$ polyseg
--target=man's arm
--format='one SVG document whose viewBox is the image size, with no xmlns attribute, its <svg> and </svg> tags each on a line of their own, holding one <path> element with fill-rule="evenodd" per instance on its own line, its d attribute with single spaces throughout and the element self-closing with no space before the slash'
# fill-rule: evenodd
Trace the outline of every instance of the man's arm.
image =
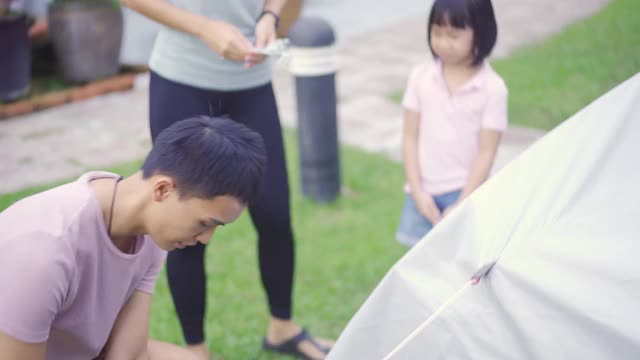
<svg viewBox="0 0 640 360">
<path fill-rule="evenodd" d="M 0 333 L 0 359 L 28 359 L 39 360 L 45 358 L 46 342 L 38 343 L 27 343 L 16 339 L 1 332 Z"/>
<path fill-rule="evenodd" d="M 141 291 L 135 291 L 129 300 L 122 309 L 117 317 L 106 347 L 106 360 L 133 359 L 148 359 L 147 350 L 149 326 L 151 299 L 151 295 Z"/>
<path fill-rule="evenodd" d="M 29 213 L 27 209 L 11 208 L 0 214 L 0 276 L 0 359 L 44 359 L 52 323 L 63 304 L 69 285 L 68 276 L 73 271 L 64 260 L 64 244 L 57 238 L 39 231 L 19 231 L 22 216 Z"/>
</svg>

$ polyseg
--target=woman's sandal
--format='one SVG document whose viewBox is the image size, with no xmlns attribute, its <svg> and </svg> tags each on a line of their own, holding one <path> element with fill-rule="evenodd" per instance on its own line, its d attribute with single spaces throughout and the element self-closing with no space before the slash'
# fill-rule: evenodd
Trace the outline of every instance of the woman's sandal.
<svg viewBox="0 0 640 360">
<path fill-rule="evenodd" d="M 303 328 L 301 332 L 283 343 L 277 345 L 273 345 L 268 342 L 266 338 L 263 341 L 263 349 L 267 351 L 271 351 L 283 354 L 294 356 L 300 359 L 309 360 L 315 360 L 309 357 L 299 349 L 298 345 L 303 341 L 307 340 L 315 346 L 319 350 L 326 355 L 332 349 L 319 343 Z"/>
</svg>

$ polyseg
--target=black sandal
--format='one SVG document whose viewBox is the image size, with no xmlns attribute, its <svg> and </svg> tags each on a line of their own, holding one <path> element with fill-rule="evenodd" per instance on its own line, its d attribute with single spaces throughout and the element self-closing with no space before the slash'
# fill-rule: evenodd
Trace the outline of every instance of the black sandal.
<svg viewBox="0 0 640 360">
<path fill-rule="evenodd" d="M 313 344 L 318 349 L 326 355 L 332 349 L 319 343 L 313 338 L 309 334 L 304 328 L 296 335 L 283 343 L 276 345 L 271 345 L 265 337 L 263 341 L 263 349 L 267 351 L 271 351 L 283 354 L 291 355 L 304 360 L 314 360 L 301 351 L 297 346 L 303 341 L 307 340 Z"/>
</svg>

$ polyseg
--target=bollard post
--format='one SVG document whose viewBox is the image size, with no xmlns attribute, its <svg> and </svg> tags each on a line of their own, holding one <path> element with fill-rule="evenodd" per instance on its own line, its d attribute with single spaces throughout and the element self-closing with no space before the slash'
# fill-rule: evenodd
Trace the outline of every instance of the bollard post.
<svg viewBox="0 0 640 360">
<path fill-rule="evenodd" d="M 340 174 L 338 140 L 335 77 L 337 67 L 335 59 L 335 38 L 331 26 L 325 21 L 319 18 L 302 17 L 292 25 L 289 31 L 291 61 L 290 70 L 295 77 L 298 123 L 298 134 L 301 178 L 303 195 L 319 202 L 329 202 L 335 200 L 340 192 Z"/>
</svg>

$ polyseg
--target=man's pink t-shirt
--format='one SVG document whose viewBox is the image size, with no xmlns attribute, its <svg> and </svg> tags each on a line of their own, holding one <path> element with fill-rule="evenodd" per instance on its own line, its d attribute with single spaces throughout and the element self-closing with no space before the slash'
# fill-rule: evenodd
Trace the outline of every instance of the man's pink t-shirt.
<svg viewBox="0 0 640 360">
<path fill-rule="evenodd" d="M 139 236 L 134 254 L 125 254 L 117 248 L 107 234 L 102 211 L 89 181 L 98 178 L 116 178 L 114 173 L 92 172 L 84 175 L 76 181 L 21 200 L 0 214 L 0 331 L 21 341 L 32 343 L 46 342 L 46 359 L 87 360 L 97 356 L 105 344 L 120 310 L 136 290 L 152 294 L 156 280 L 167 253 L 160 249 L 149 236 Z"/>
<path fill-rule="evenodd" d="M 505 83 L 487 62 L 483 63 L 479 71 L 465 84 L 454 93 L 450 94 L 442 73 L 442 67 L 439 61 L 422 64 L 414 68 L 410 76 L 402 105 L 408 110 L 420 113 L 418 154 L 422 186 L 424 191 L 436 195 L 462 189 L 465 185 L 473 163 L 479 152 L 479 140 L 480 130 L 485 129 L 504 131 L 507 126 L 507 101 L 508 93 Z"/>
</svg>

